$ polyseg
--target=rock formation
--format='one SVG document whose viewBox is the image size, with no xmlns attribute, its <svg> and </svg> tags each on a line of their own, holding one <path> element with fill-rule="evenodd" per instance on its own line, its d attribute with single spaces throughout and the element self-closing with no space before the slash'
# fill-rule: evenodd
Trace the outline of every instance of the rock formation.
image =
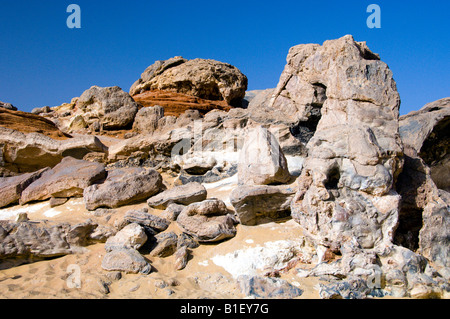
<svg viewBox="0 0 450 319">
<path fill-rule="evenodd" d="M 108 147 L 101 143 L 99 139 L 94 136 L 79 136 L 67 139 L 60 140 L 56 140 L 40 133 L 25 133 L 4 127 L 0 127 L 0 151 L 4 164 L 5 169 L 13 172 L 20 173 L 30 172 L 47 167 L 53 167 L 59 163 L 64 157 L 69 156 L 79 159 L 83 159 L 86 154 L 94 152 L 105 153 Z"/>
<path fill-rule="evenodd" d="M 286 159 L 276 139 L 270 131 L 260 126 L 250 131 L 246 138 L 240 153 L 238 172 L 239 183 L 247 185 L 259 185 L 282 184 L 288 182 L 291 176 L 288 169 Z"/>
<path fill-rule="evenodd" d="M 32 201 L 40 201 L 48 199 L 51 197 L 59 198 L 82 197 L 84 189 L 93 184 L 104 180 L 106 176 L 106 171 L 104 165 L 99 163 L 93 163 L 75 159 L 71 157 L 64 157 L 60 163 L 53 168 L 42 173 L 41 177 L 26 187 L 21 194 L 20 203 L 25 204 Z"/>
<path fill-rule="evenodd" d="M 273 108 L 281 111 L 288 110 L 297 116 L 294 120 L 308 120 L 300 116 L 308 109 L 318 104 L 312 97 L 318 96 L 317 85 L 326 87 L 326 99 L 321 107 L 321 117 L 314 134 L 307 144 L 308 154 L 299 180 L 299 190 L 291 206 L 293 216 L 318 243 L 337 251 L 344 242 L 353 238 L 364 248 L 370 249 L 382 245 L 389 245 L 392 241 L 397 222 L 400 197 L 393 189 L 393 183 L 401 168 L 402 147 L 398 132 L 398 110 L 400 101 L 391 72 L 386 65 L 362 43 L 355 42 L 350 35 L 337 40 L 327 41 L 322 45 L 302 45 L 291 48 L 288 58 L 288 63 L 277 87 Z M 284 90 L 288 91 L 291 98 L 287 100 L 283 95 Z M 298 87 L 292 87 L 290 83 L 297 83 Z M 303 98 L 295 101 L 295 96 Z"/>
<path fill-rule="evenodd" d="M 127 94 L 118 87 L 93 87 L 62 106 L 35 108 L 31 114 L 17 111 L 10 105 L 0 102 L 0 177 L 0 205 L 10 220 L 0 221 L 0 260 L 50 258 L 83 251 L 80 247 L 101 242 L 102 263 L 98 263 L 98 250 L 94 251 L 97 265 L 108 277 L 120 280 L 120 272 L 139 274 L 133 281 L 155 279 L 146 275 L 156 269 L 161 278 L 166 275 L 158 267 L 170 264 L 170 277 L 175 272 L 189 272 L 213 262 L 230 273 L 235 293 L 252 298 L 296 298 L 304 295 L 304 287 L 291 278 L 318 277 L 317 294 L 322 298 L 367 298 L 384 296 L 421 298 L 448 297 L 450 272 L 450 231 L 449 146 L 450 98 L 432 102 L 421 109 L 399 118 L 400 99 L 391 70 L 364 42 L 357 42 L 350 35 L 321 44 L 305 44 L 292 47 L 287 56 L 287 63 L 276 88 L 247 92 L 247 79 L 235 66 L 212 60 L 175 58 L 156 62 L 145 70 Z M 79 223 L 55 222 L 48 216 L 72 205 L 79 205 L 80 215 L 88 214 L 92 219 Z M 267 242 L 265 237 L 273 228 L 288 241 Z M 100 289 L 106 294 L 120 286 L 101 279 Z M 187 289 L 202 288 L 195 272 Z M 33 208 L 46 210 L 43 219 L 33 219 Z M 211 279 L 215 291 L 222 290 L 220 277 Z M 224 256 L 214 255 L 216 247 L 227 250 Z M 210 251 L 201 263 L 198 255 Z M 163 280 L 154 286 L 168 287 Z M 258 230 L 264 235 L 253 237 Z"/>
<path fill-rule="evenodd" d="M 118 169 L 108 172 L 108 176 L 102 184 L 94 184 L 84 189 L 83 197 L 88 210 L 94 210 L 100 207 L 116 208 L 117 207 L 142 201 L 159 192 L 162 190 L 162 177 L 155 169 L 133 168 L 125 168 L 123 169 Z"/>
<path fill-rule="evenodd" d="M 130 90 L 132 96 L 148 91 L 161 90 L 189 95 L 203 99 L 215 101 L 225 101 L 228 105 L 235 106 L 240 106 L 246 90 L 248 80 L 237 68 L 228 64 L 212 60 L 197 59 L 191 60 L 187 60 L 180 57 L 175 57 L 165 61 L 158 61 L 146 69 L 139 80 L 134 83 Z"/>
<path fill-rule="evenodd" d="M 195 237 L 200 242 L 217 242 L 235 236 L 236 230 L 234 225 L 235 221 L 228 212 L 225 204 L 223 201 L 215 199 L 209 199 L 204 201 L 188 205 L 180 214 L 177 219 L 177 222 L 185 232 Z"/>
<path fill-rule="evenodd" d="M 448 151 L 450 144 L 449 134 L 450 114 L 450 99 L 446 98 L 427 104 L 420 110 L 401 117 L 399 122 L 400 128 L 400 134 L 405 147 L 405 165 L 397 183 L 397 188 L 402 197 L 402 208 L 400 216 L 399 227 L 396 236 L 400 244 L 412 249 L 419 249 L 422 255 L 441 267 L 450 267 L 450 245 L 449 238 L 450 212 L 449 175 L 450 168 Z"/>
</svg>

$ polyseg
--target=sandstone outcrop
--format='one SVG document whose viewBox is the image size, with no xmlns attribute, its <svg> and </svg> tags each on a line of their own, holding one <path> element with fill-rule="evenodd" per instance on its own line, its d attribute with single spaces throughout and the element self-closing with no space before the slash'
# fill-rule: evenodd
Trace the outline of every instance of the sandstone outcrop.
<svg viewBox="0 0 450 319">
<path fill-rule="evenodd" d="M 138 111 L 138 105 L 130 95 L 117 86 L 111 87 L 106 87 L 92 86 L 91 88 L 82 93 L 80 97 L 75 98 L 69 103 L 65 103 L 59 106 L 51 108 L 49 112 L 41 115 L 56 123 L 59 129 L 65 132 L 82 132 L 80 133 L 107 131 L 112 130 L 131 129 L 135 116 Z"/>
<path fill-rule="evenodd" d="M 62 140 L 56 140 L 39 133 L 24 133 L 8 128 L 0 127 L 0 144 L 2 156 L 5 168 L 15 172 L 32 172 L 47 167 L 53 167 L 59 163 L 65 157 L 70 156 L 80 160 L 87 154 L 93 152 L 99 152 L 103 153 L 107 152 L 107 148 L 96 136 L 79 136 Z"/>
<path fill-rule="evenodd" d="M 235 67 L 229 64 L 211 60 L 200 59 L 188 60 L 179 57 L 175 57 L 165 61 L 158 61 L 146 69 L 139 80 L 134 83 L 130 90 L 132 96 L 148 91 L 161 90 L 189 95 L 207 100 L 218 101 L 225 101 L 228 105 L 235 106 L 240 106 L 246 90 L 248 81 L 246 77 Z"/>
<path fill-rule="evenodd" d="M 431 170 L 431 176 L 438 188 L 448 191 L 450 191 L 450 139 L 449 135 L 450 127 L 450 98 L 446 98 L 430 103 L 429 103 L 419 110 L 400 117 L 399 122 L 399 132 L 404 145 L 408 149 L 411 156 L 416 155 L 424 160 Z"/>
<path fill-rule="evenodd" d="M 10 109 L 0 108 L 0 126 L 5 128 L 12 129 L 24 133 L 39 133 L 45 135 L 54 139 L 62 140 L 70 138 L 70 135 L 67 135 L 60 131 L 56 125 L 51 121 L 43 117 L 33 114 Z"/>
<path fill-rule="evenodd" d="M 166 117 L 167 116 L 173 116 L 178 117 L 183 114 L 187 110 L 196 110 L 203 114 L 205 114 L 213 110 L 220 110 L 227 111 L 231 109 L 231 106 L 225 101 L 217 100 L 208 100 L 186 94 L 168 91 L 153 90 L 151 91 L 147 91 L 133 96 L 133 98 L 136 102 L 145 107 L 161 106 L 164 107 Z"/>
<path fill-rule="evenodd" d="M 382 244 L 388 245 L 392 243 L 394 232 L 397 225 L 400 197 L 393 189 L 393 183 L 401 168 L 402 147 L 398 132 L 398 110 L 400 101 L 392 75 L 386 64 L 380 61 L 377 55 L 371 52 L 364 43 L 356 42 L 350 35 L 337 40 L 327 41 L 322 45 L 302 45 L 291 48 L 288 57 L 288 63 L 282 75 L 276 91 L 273 107 L 281 112 L 286 111 L 296 115 L 295 121 L 308 121 L 302 114 L 311 113 L 312 109 L 320 104 L 321 116 L 313 136 L 307 144 L 308 156 L 305 161 L 299 181 L 299 189 L 291 206 L 293 217 L 317 243 L 338 251 L 342 243 L 353 238 L 364 248 L 373 248 Z M 326 95 L 326 100 L 322 103 L 313 99 L 320 96 L 320 92 Z M 326 92 L 317 88 L 326 87 Z"/>
</svg>

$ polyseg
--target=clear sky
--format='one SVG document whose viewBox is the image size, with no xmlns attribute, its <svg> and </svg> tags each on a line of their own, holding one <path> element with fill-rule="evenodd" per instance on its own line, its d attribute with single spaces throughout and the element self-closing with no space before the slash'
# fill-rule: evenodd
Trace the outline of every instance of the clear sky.
<svg viewBox="0 0 450 319">
<path fill-rule="evenodd" d="M 285 64 L 289 47 L 303 43 L 322 43 L 351 33 L 357 41 L 367 41 L 369 48 L 379 54 L 392 70 L 402 99 L 401 115 L 420 108 L 425 104 L 450 95 L 450 1 L 446 0 L 385 0 L 257 1 L 235 0 L 207 1 L 127 0 L 42 0 L 38 1 L 0 0 L 0 100 L 11 103 L 25 111 L 46 105 L 53 106 L 68 102 L 93 85 L 104 86 L 118 86 L 127 91 L 145 69 L 156 61 L 180 55 L 186 58 L 209 58 L 232 64 L 239 68 L 249 78 L 249 90 L 275 87 Z M 69 29 L 65 23 L 70 14 L 65 10 L 72 2 L 81 6 L 81 29 Z M 368 4 L 379 4 L 381 11 L 381 29 L 369 29 L 366 24 Z"/>
</svg>

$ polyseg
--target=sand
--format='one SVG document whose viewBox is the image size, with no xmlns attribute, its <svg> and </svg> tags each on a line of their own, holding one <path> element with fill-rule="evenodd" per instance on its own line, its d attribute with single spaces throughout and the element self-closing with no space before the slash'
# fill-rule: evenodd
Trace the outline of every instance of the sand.
<svg viewBox="0 0 450 319">
<path fill-rule="evenodd" d="M 174 256 L 164 258 L 152 257 L 144 252 L 143 256 L 151 262 L 153 270 L 149 275 L 123 273 L 120 279 L 116 278 L 117 273 L 104 271 L 100 266 L 105 253 L 104 244 L 96 244 L 85 247 L 75 254 L 13 267 L 11 263 L 0 262 L 0 298 L 70 298 L 159 299 L 181 298 L 186 299 L 208 298 L 223 299 L 240 299 L 245 297 L 240 291 L 236 282 L 237 275 L 246 273 L 263 274 L 267 265 L 273 266 L 273 260 L 277 259 L 277 252 L 288 252 L 296 245 L 295 241 L 304 238 L 300 228 L 293 220 L 288 219 L 276 223 L 272 222 L 254 226 L 237 225 L 237 235 L 233 238 L 217 244 L 206 244 L 192 250 L 192 255 L 185 269 L 178 271 L 174 269 Z M 85 209 L 82 198 L 73 198 L 63 205 L 55 208 L 50 208 L 48 201 L 30 205 L 10 207 L 0 210 L 0 219 L 13 220 L 18 212 L 26 212 L 32 221 L 68 222 L 72 224 L 84 221 L 89 218 L 100 224 L 111 226 L 130 209 L 147 207 L 146 203 L 121 207 L 112 214 L 104 216 L 96 216 Z M 317 287 L 319 282 L 317 278 L 303 278 L 298 276 L 295 267 L 281 274 L 279 276 L 305 291 L 299 298 L 319 298 Z M 229 206 L 228 196 L 236 182 L 236 178 L 231 178 L 206 186 L 209 198 L 219 198 L 226 201 Z M 182 232 L 174 221 L 167 231 Z M 306 269 L 312 266 L 306 263 L 295 265 Z M 158 215 L 163 211 L 149 209 L 151 213 Z M 165 176 L 165 181 L 170 184 L 172 180 Z M 277 266 L 283 266 L 281 261 Z"/>
</svg>

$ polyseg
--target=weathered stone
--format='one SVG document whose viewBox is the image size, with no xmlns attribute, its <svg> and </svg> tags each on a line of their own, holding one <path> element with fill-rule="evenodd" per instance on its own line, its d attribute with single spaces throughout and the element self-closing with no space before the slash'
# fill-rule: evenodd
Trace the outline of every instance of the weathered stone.
<svg viewBox="0 0 450 319">
<path fill-rule="evenodd" d="M 91 232 L 98 226 L 90 220 L 89 221 L 72 226 L 68 223 L 64 223 L 48 226 L 24 220 L 18 223 L 10 222 L 5 222 L 0 225 L 0 259 L 13 258 L 49 258 L 71 254 L 79 246 L 89 245 Z"/>
<path fill-rule="evenodd" d="M 140 109 L 136 115 L 133 125 L 133 131 L 143 134 L 150 134 L 157 130 L 159 125 L 159 120 L 164 117 L 164 108 L 160 106 L 156 106 L 152 107 L 145 107 Z"/>
<path fill-rule="evenodd" d="M 102 269 L 109 271 L 122 271 L 127 273 L 131 273 L 138 274 L 136 273 L 148 274 L 151 272 L 152 268 L 150 264 L 139 252 L 134 249 L 128 248 L 121 248 L 119 249 L 115 249 L 107 253 L 103 259 L 102 264 Z"/>
<path fill-rule="evenodd" d="M 290 215 L 290 204 L 297 190 L 296 185 L 281 185 L 277 186 L 267 185 L 247 186 L 239 186 L 232 191 L 230 195 L 230 201 L 235 209 L 241 224 L 246 225 L 255 225 L 266 220 L 271 220 Z"/>
<path fill-rule="evenodd" d="M 379 57 L 368 49 L 364 42 L 356 42 L 350 35 L 337 40 L 327 41 L 322 45 L 301 45 L 290 49 L 288 62 L 275 92 L 272 108 L 291 115 L 292 122 L 298 122 L 300 126 L 308 122 L 312 114 L 318 114 L 312 136 L 307 142 L 308 157 L 304 160 L 302 173 L 298 179 L 300 189 L 291 204 L 292 216 L 316 242 L 328 247 L 338 247 L 345 241 L 355 238 L 362 247 L 367 249 L 391 244 L 398 220 L 400 197 L 393 189 L 394 181 L 401 169 L 402 147 L 398 132 L 398 116 L 400 100 L 392 74 L 385 63 L 379 61 Z"/>
<path fill-rule="evenodd" d="M 130 248 L 138 250 L 145 244 L 147 240 L 147 236 L 143 228 L 139 224 L 135 223 L 131 223 L 123 228 L 112 237 L 108 238 L 105 245 L 105 249 L 107 252 L 111 251 L 115 249 L 124 248 Z"/>
<path fill-rule="evenodd" d="M 9 109 L 7 110 L 17 111 L 17 108 L 15 107 L 10 103 L 2 102 L 0 100 L 0 108 Z"/>
<path fill-rule="evenodd" d="M 284 280 L 276 278 L 269 278 L 258 276 L 241 275 L 237 278 L 237 282 L 241 291 L 245 296 L 250 297 L 264 299 L 292 299 L 301 296 L 304 292 L 299 288 L 295 287 L 288 282 Z"/>
<path fill-rule="evenodd" d="M 227 214 L 226 205 L 221 201 L 216 199 L 213 199 L 191 204 L 184 209 L 178 217 L 177 220 L 178 225 L 187 233 L 193 236 L 200 242 L 215 242 L 234 237 L 236 233 L 235 222 L 231 215 Z"/>
<path fill-rule="evenodd" d="M 257 127 L 247 135 L 239 157 L 238 174 L 239 184 L 252 185 L 265 185 L 279 183 L 287 183 L 291 177 L 288 169 L 286 159 L 275 137 L 266 129 L 262 127 Z"/>
<path fill-rule="evenodd" d="M 248 79 L 237 68 L 225 63 L 212 60 L 197 59 L 191 60 L 187 60 L 180 57 L 175 57 L 165 61 L 158 61 L 154 64 L 146 69 L 139 80 L 133 84 L 130 90 L 130 95 L 135 95 L 146 91 L 157 90 L 165 90 L 189 95 L 209 100 L 222 100 L 233 106 L 240 106 L 246 90 Z"/>
<path fill-rule="evenodd" d="M 188 246 L 182 246 L 176 251 L 175 256 L 175 269 L 177 270 L 181 270 L 185 268 L 187 264 L 189 256 L 189 251 L 187 247 Z"/>
<path fill-rule="evenodd" d="M 161 215 L 161 217 L 167 219 L 165 220 L 174 221 L 176 220 L 178 216 L 185 207 L 185 205 L 175 204 L 171 204 L 167 206 L 167 207 Z"/>
<path fill-rule="evenodd" d="M 20 203 L 24 204 L 32 201 L 45 200 L 51 197 L 61 197 L 65 198 L 74 197 L 81 197 L 83 193 L 84 189 L 96 182 L 102 181 L 106 176 L 106 171 L 104 165 L 99 163 L 94 163 L 75 159 L 71 157 L 65 157 L 60 163 L 53 168 L 44 172 L 41 177 L 28 186 L 22 193 Z"/>
<path fill-rule="evenodd" d="M 3 127 L 0 127 L 0 143 L 6 146 L 3 150 L 3 158 L 6 164 L 14 167 L 21 172 L 31 172 L 48 167 L 53 167 L 59 163 L 65 157 L 69 156 L 77 159 L 81 159 L 87 154 L 91 152 L 107 152 L 107 147 L 101 143 L 97 137 L 93 136 L 79 136 L 72 138 L 61 140 L 56 140 L 42 134 L 36 133 L 24 133 Z"/>
<path fill-rule="evenodd" d="M 166 233 L 162 233 L 155 235 L 153 239 L 152 239 L 150 255 L 154 257 L 166 257 L 170 256 L 174 254 L 177 248 L 178 239 L 177 235 L 173 232 Z"/>
<path fill-rule="evenodd" d="M 123 91 L 118 87 L 110 87 L 102 88 L 97 86 L 93 86 L 82 94 L 78 99 L 75 105 L 76 109 L 81 110 L 80 114 L 88 125 L 98 120 L 105 130 L 126 128 L 131 125 L 133 122 L 138 109 L 137 103 L 133 100 L 129 94 Z"/>
<path fill-rule="evenodd" d="M 216 199 L 209 199 L 203 201 L 191 204 L 184 208 L 182 212 L 188 216 L 193 216 L 197 215 L 204 216 L 225 215 L 228 213 L 226 205 L 223 201 Z"/>
<path fill-rule="evenodd" d="M 110 171 L 104 183 L 90 186 L 85 189 L 83 195 L 87 210 L 94 210 L 100 207 L 114 208 L 142 201 L 155 194 L 161 191 L 163 186 L 161 176 L 155 169 L 133 168 L 124 168 Z"/>
<path fill-rule="evenodd" d="M 149 212 L 145 209 L 141 210 L 131 210 L 126 213 L 124 217 L 124 224 L 129 223 L 136 223 L 140 225 L 145 227 L 149 227 L 155 231 L 160 232 L 166 230 L 171 222 L 165 219 L 148 213 Z"/>
<path fill-rule="evenodd" d="M 17 176 L 0 178 L 0 207 L 3 207 L 12 204 L 18 203 L 22 193 L 26 188 L 36 180 L 41 177 L 43 173 L 50 168 L 46 168 L 33 173 L 28 173 Z"/>
<path fill-rule="evenodd" d="M 399 226 L 396 232 L 396 242 L 414 250 L 418 248 L 421 253 L 435 263 L 439 267 L 450 267 L 450 253 L 449 238 L 450 212 L 449 177 L 449 157 L 448 152 L 450 145 L 449 131 L 450 117 L 450 99 L 446 98 L 428 104 L 418 111 L 401 117 L 399 123 L 399 132 L 405 147 L 405 161 L 404 168 L 398 179 L 396 186 L 402 197 L 402 207 L 399 220 Z"/>
<path fill-rule="evenodd" d="M 63 205 L 64 204 L 70 199 L 66 197 L 51 197 L 49 203 L 49 204 L 51 208 Z"/>
<path fill-rule="evenodd" d="M 169 205 L 173 203 L 177 204 L 186 205 L 206 199 L 207 195 L 207 191 L 202 184 L 193 182 L 185 185 L 176 186 L 171 189 L 164 191 L 159 194 L 148 199 L 147 204 L 151 207 L 155 208 L 164 209 Z"/>
</svg>

